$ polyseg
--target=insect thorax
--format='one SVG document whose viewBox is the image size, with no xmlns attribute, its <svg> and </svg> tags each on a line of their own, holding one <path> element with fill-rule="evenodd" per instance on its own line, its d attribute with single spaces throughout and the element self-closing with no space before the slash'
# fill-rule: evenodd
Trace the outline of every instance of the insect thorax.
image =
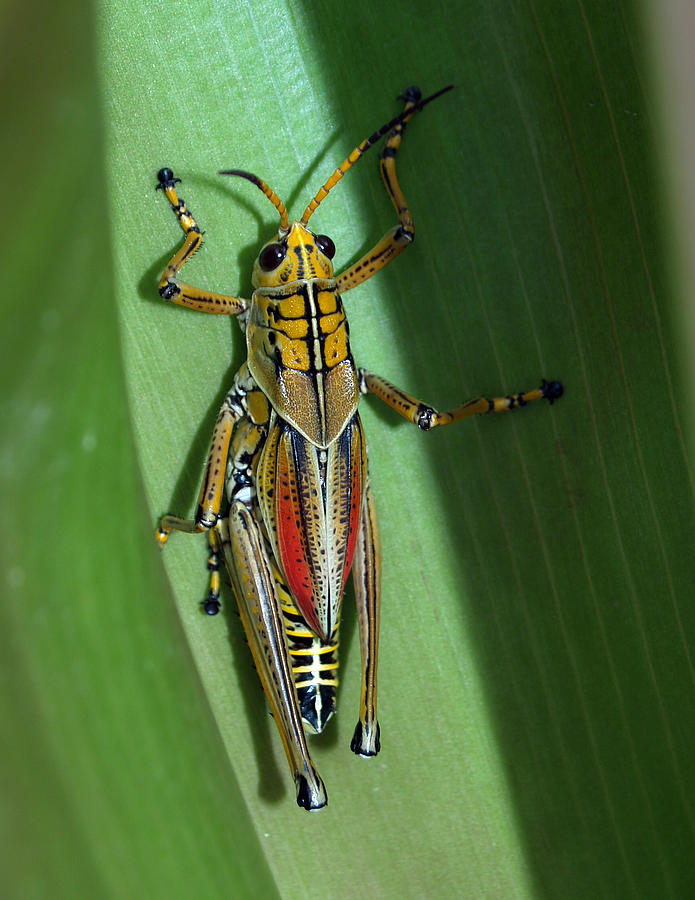
<svg viewBox="0 0 695 900">
<path fill-rule="evenodd" d="M 350 351 L 348 325 L 335 279 L 306 279 L 280 287 L 257 289 L 253 295 L 246 328 L 249 370 L 278 414 L 318 447 L 327 448 L 341 433 L 356 411 L 359 395 L 356 367 Z"/>
</svg>

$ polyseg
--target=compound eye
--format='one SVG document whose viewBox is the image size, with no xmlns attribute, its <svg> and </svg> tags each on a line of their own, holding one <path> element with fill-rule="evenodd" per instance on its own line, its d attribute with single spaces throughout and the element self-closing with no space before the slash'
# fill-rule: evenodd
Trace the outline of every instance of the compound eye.
<svg viewBox="0 0 695 900">
<path fill-rule="evenodd" d="M 286 246 L 278 243 L 272 243 L 263 248 L 259 256 L 258 261 L 261 268 L 265 271 L 271 271 L 278 267 L 284 259 L 286 255 Z"/>
<path fill-rule="evenodd" d="M 320 252 L 330 259 L 334 257 L 336 250 L 333 240 L 329 237 L 325 235 L 320 234 L 315 236 L 315 241 Z"/>
</svg>

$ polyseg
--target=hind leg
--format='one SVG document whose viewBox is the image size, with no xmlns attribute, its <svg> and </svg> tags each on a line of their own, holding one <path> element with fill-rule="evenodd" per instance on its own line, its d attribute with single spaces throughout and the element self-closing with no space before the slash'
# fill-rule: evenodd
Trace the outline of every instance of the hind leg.
<svg viewBox="0 0 695 900">
<path fill-rule="evenodd" d="M 356 599 L 362 664 L 362 682 L 359 720 L 350 747 L 356 754 L 368 757 L 376 755 L 380 749 L 380 734 L 377 716 L 377 679 L 380 601 L 381 554 L 377 524 L 370 486 L 368 482 L 363 505 L 362 516 L 353 565 L 353 579 Z"/>
<path fill-rule="evenodd" d="M 292 665 L 271 563 L 267 556 L 268 550 L 260 527 L 252 514 L 243 503 L 236 501 L 231 507 L 228 521 L 220 520 L 217 528 L 239 608 L 241 619 L 258 674 L 280 734 L 297 789 L 297 804 L 309 810 L 319 809 L 327 804 L 327 797 L 324 785 L 310 757 L 302 722 L 302 718 L 293 676 Z"/>
</svg>

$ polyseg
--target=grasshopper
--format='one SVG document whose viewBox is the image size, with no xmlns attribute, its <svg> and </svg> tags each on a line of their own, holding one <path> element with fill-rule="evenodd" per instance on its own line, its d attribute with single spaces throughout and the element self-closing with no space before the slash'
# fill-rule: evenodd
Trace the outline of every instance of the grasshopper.
<svg viewBox="0 0 695 900">
<path fill-rule="evenodd" d="M 543 398 L 552 404 L 564 391 L 559 381 L 543 381 L 538 389 L 496 398 L 477 397 L 442 413 L 368 370 L 356 367 L 350 350 L 348 325 L 341 295 L 372 277 L 411 243 L 415 234 L 412 217 L 396 176 L 396 159 L 406 125 L 415 113 L 448 90 L 450 86 L 423 100 L 416 86 L 403 92 L 404 111 L 359 144 L 323 185 L 298 220 L 290 222 L 285 205 L 265 182 L 249 172 L 234 169 L 219 174 L 244 178 L 262 191 L 281 217 L 277 234 L 261 249 L 253 269 L 251 300 L 201 290 L 179 280 L 179 271 L 201 246 L 201 231 L 175 187 L 180 181 L 169 167 L 159 170 L 157 188 L 164 192 L 185 235 L 183 245 L 166 266 L 158 290 L 163 299 L 202 312 L 236 316 L 246 337 L 247 356 L 219 410 L 194 519 L 163 516 L 156 534 L 161 546 L 173 531 L 207 533 L 210 547 L 210 594 L 202 606 L 209 615 L 220 610 L 219 557 L 224 558 L 255 665 L 280 734 L 296 786 L 298 806 L 312 811 L 327 805 L 326 789 L 311 759 L 305 732 L 321 733 L 335 710 L 340 614 L 345 583 L 351 571 L 357 606 L 362 678 L 359 718 L 350 748 L 362 757 L 373 757 L 381 750 L 377 713 L 377 682 L 381 551 L 367 461 L 367 445 L 357 407 L 361 394 L 372 394 L 424 431 L 480 414 L 509 410 Z M 364 153 L 386 135 L 380 161 L 382 178 L 399 220 L 369 252 L 336 277 L 333 265 L 335 246 L 330 237 L 310 231 L 309 220 L 321 202 Z"/>
</svg>

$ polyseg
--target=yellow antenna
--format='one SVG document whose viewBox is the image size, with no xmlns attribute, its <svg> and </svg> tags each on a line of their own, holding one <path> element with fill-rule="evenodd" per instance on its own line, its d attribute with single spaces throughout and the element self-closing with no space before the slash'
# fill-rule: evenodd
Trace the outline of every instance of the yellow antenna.
<svg viewBox="0 0 695 900">
<path fill-rule="evenodd" d="M 271 202 L 280 214 L 281 221 L 280 230 L 285 232 L 289 231 L 289 225 L 288 214 L 285 206 L 276 193 L 262 180 L 253 174 L 242 170 L 228 170 L 221 171 L 217 174 L 241 177 L 251 182 L 259 188 Z"/>
</svg>

